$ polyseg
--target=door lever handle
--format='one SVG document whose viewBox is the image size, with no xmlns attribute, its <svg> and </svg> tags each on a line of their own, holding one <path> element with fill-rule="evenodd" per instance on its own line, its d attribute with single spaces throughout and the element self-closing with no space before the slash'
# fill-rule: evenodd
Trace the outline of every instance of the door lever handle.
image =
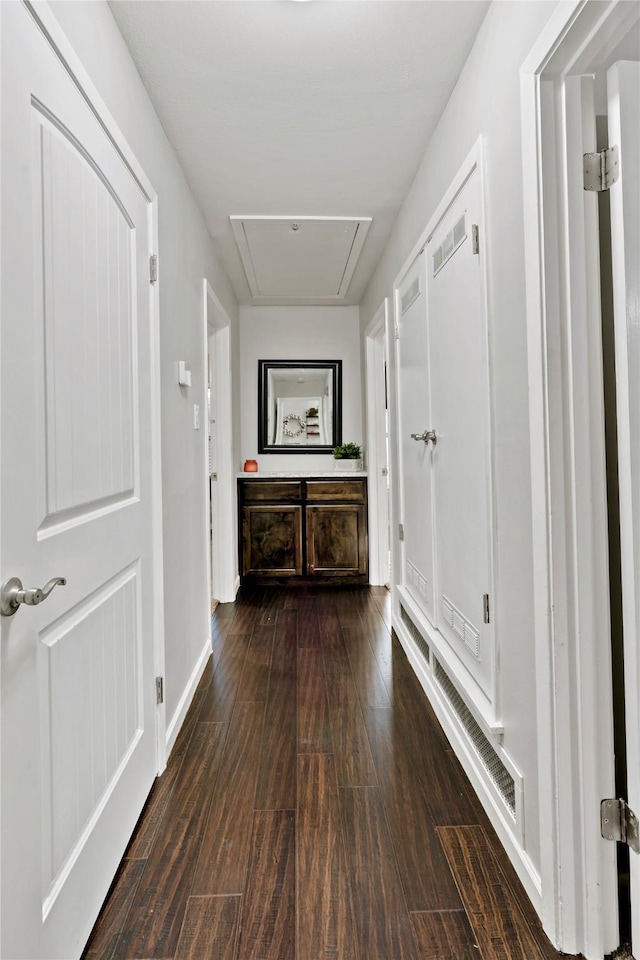
<svg viewBox="0 0 640 960">
<path fill-rule="evenodd" d="M 21 605 L 37 605 L 47 598 L 56 586 L 64 586 L 67 582 L 65 577 L 55 577 L 50 580 L 41 588 L 23 588 L 22 582 L 19 578 L 13 577 L 5 580 L 0 587 L 0 612 L 2 616 L 11 616 L 16 613 Z"/>
<path fill-rule="evenodd" d="M 426 430 L 422 433 L 412 433 L 411 436 L 412 439 L 418 441 L 423 441 L 426 443 L 432 442 L 435 447 L 437 440 L 437 432 L 434 430 Z"/>
</svg>

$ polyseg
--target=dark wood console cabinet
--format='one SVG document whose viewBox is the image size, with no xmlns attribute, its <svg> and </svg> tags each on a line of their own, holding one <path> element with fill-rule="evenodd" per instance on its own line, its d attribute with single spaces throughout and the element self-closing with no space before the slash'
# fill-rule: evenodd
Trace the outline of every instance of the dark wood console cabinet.
<svg viewBox="0 0 640 960">
<path fill-rule="evenodd" d="M 269 582 L 314 581 L 368 582 L 367 491 L 366 478 L 260 479 L 240 478 L 238 482 L 238 493 L 240 529 L 240 563 L 243 581 Z"/>
</svg>

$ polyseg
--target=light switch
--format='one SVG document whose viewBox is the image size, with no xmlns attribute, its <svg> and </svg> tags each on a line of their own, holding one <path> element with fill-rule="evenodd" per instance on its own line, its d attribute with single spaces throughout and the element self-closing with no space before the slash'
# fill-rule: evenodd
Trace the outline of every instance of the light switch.
<svg viewBox="0 0 640 960">
<path fill-rule="evenodd" d="M 194 429 L 199 431 L 200 427 L 200 422 L 199 405 L 194 403 L 193 411 Z"/>
<path fill-rule="evenodd" d="M 187 387 L 191 385 L 191 373 L 190 369 L 188 369 L 185 361 L 178 361 L 178 381 L 179 385 Z"/>
</svg>

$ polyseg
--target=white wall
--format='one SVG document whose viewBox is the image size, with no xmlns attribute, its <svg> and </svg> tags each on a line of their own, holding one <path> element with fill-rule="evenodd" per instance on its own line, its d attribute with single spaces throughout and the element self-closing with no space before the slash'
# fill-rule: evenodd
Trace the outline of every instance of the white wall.
<svg viewBox="0 0 640 960">
<path fill-rule="evenodd" d="M 343 392 L 342 404 L 343 418 L 342 441 L 363 444 L 363 421 L 358 307 L 256 307 L 249 306 L 240 308 L 241 443 L 238 470 L 246 458 L 257 458 L 260 470 L 296 470 L 335 469 L 331 454 L 258 454 L 258 359 L 342 360 Z"/>
<path fill-rule="evenodd" d="M 363 333 L 383 298 L 392 295 L 394 281 L 456 173 L 480 134 L 486 144 L 486 217 L 490 323 L 492 335 L 495 471 L 497 502 L 497 599 L 496 618 L 500 655 L 500 692 L 505 748 L 524 777 L 525 850 L 537 868 L 540 860 L 540 833 L 537 774 L 536 713 L 532 578 L 532 512 L 530 486 L 526 325 L 519 68 L 557 4 L 547 2 L 493 3 L 454 91 L 441 118 L 395 226 L 392 236 L 361 303 L 361 328 Z M 395 542 L 395 570 L 398 566 L 398 546 Z"/>
<path fill-rule="evenodd" d="M 233 291 L 215 255 L 208 231 L 107 5 L 103 0 L 72 2 L 58 0 L 50 6 L 158 194 L 162 449 L 165 603 L 165 692 L 168 729 L 209 635 L 209 587 L 203 562 L 208 522 L 204 512 L 203 467 L 207 411 L 201 410 L 202 430 L 193 430 L 193 403 L 200 403 L 204 388 L 203 331 L 203 277 L 207 278 L 236 327 L 238 310 Z M 192 388 L 178 387 L 175 367 L 182 358 L 192 369 Z"/>
</svg>

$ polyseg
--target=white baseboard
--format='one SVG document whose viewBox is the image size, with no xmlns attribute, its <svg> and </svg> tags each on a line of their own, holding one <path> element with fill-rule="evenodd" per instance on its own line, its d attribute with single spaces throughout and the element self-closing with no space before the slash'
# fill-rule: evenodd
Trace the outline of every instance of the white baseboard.
<svg viewBox="0 0 640 960">
<path fill-rule="evenodd" d="M 185 688 L 172 718 L 167 727 L 166 734 L 166 752 L 168 757 L 174 744 L 198 685 L 212 652 L 211 638 L 207 637 L 205 644 Z"/>
<path fill-rule="evenodd" d="M 487 785 L 484 771 L 481 763 L 471 748 L 459 724 L 447 706 L 414 643 L 394 611 L 392 615 L 392 627 L 403 647 L 411 665 L 451 745 L 521 881 L 538 915 L 542 916 L 542 884 L 540 875 L 523 846 L 524 824 L 516 831 Z M 524 812 L 521 807 L 519 814 L 522 819 Z"/>
</svg>

